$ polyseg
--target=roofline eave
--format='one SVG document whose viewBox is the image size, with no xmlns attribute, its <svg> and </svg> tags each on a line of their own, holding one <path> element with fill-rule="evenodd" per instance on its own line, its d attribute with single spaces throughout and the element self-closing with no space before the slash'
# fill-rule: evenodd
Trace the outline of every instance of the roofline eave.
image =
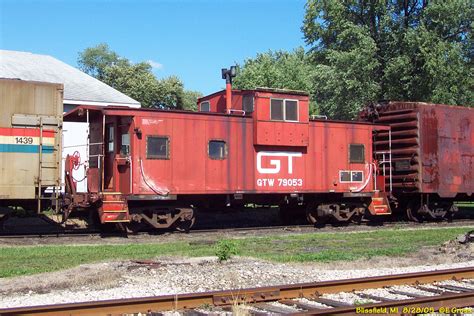
<svg viewBox="0 0 474 316">
<path fill-rule="evenodd" d="M 110 102 L 92 101 L 80 100 L 76 100 L 64 99 L 63 102 L 64 104 L 79 105 L 103 106 L 125 106 L 130 107 L 139 108 L 141 107 L 140 103 L 126 103 Z"/>
</svg>

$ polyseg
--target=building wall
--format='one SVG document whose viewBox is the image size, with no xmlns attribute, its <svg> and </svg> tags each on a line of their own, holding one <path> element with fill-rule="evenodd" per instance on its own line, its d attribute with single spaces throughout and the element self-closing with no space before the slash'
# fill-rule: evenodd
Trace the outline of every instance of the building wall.
<svg viewBox="0 0 474 316">
<path fill-rule="evenodd" d="M 81 159 L 81 164 L 85 162 L 87 156 L 87 152 L 86 148 L 88 133 L 88 124 L 86 123 L 64 122 L 63 127 L 63 171 L 64 167 L 65 159 L 68 154 L 73 155 L 75 151 L 79 152 Z M 73 170 L 73 176 L 77 183 L 77 192 L 87 192 L 87 179 L 85 179 L 85 165 L 81 165 L 78 170 Z M 62 176 L 62 181 L 64 184 L 64 173 Z"/>
</svg>

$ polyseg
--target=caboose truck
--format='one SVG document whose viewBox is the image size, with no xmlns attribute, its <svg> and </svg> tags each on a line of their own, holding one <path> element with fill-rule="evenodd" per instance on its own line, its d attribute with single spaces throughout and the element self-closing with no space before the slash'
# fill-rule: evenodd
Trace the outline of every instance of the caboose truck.
<svg viewBox="0 0 474 316">
<path fill-rule="evenodd" d="M 386 188 L 391 186 L 391 157 L 390 146 L 378 153 L 374 148 L 373 137 L 379 133 L 391 133 L 388 126 L 362 122 L 348 122 L 311 119 L 309 115 L 309 98 L 305 92 L 262 88 L 251 90 L 232 90 L 231 83 L 235 70 L 223 69 L 222 74 L 226 81 L 226 90 L 206 96 L 198 100 L 199 112 L 109 107 L 104 108 L 81 106 L 66 114 L 64 121 L 88 121 L 90 125 L 87 193 L 77 193 L 72 175 L 80 157 L 67 156 L 65 202 L 63 206 L 65 218 L 82 209 L 95 209 L 102 224 L 115 223 L 134 231 L 146 225 L 157 229 L 172 227 L 186 231 L 194 224 L 195 208 L 250 203 L 279 205 L 283 213 L 292 216 L 296 211 L 305 210 L 310 222 L 316 223 L 330 217 L 343 221 L 360 220 L 365 214 L 386 215 L 391 213 Z"/>
</svg>

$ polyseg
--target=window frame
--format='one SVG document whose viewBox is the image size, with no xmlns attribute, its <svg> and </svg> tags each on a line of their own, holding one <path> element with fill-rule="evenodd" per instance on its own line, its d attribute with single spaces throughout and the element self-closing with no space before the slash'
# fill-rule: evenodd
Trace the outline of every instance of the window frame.
<svg viewBox="0 0 474 316">
<path fill-rule="evenodd" d="M 342 183 L 350 183 L 351 181 L 350 182 L 351 178 L 351 171 L 349 170 L 339 170 L 339 182 Z M 349 173 L 349 176 L 350 180 L 348 181 L 343 181 L 342 179 L 342 175 L 343 171 L 345 173 Z"/>
<path fill-rule="evenodd" d="M 284 99 L 284 121 L 289 122 L 299 122 L 299 100 L 295 99 Z M 289 101 L 295 101 L 296 103 L 296 120 L 288 120 L 286 117 L 286 109 L 287 105 L 286 102 Z"/>
<path fill-rule="evenodd" d="M 170 136 L 166 135 L 147 135 L 146 138 L 146 159 L 149 160 L 170 160 Z M 148 149 L 148 141 L 150 137 L 161 138 L 165 138 L 166 140 L 166 157 L 161 156 L 153 155 L 150 156 Z"/>
<path fill-rule="evenodd" d="M 352 170 L 350 174 L 351 174 L 351 183 L 363 183 L 364 181 L 364 172 L 360 170 Z M 360 181 L 354 181 L 353 178 L 353 174 L 355 174 L 356 173 L 360 173 L 361 175 L 362 176 Z"/>
<path fill-rule="evenodd" d="M 364 181 L 364 172 L 361 170 L 339 170 L 339 182 L 342 183 L 363 183 Z M 358 181 L 353 181 L 353 173 L 358 173 L 362 174 L 362 180 Z M 343 181 L 341 177 L 343 172 L 345 172 L 349 173 L 350 179 L 349 181 Z"/>
<path fill-rule="evenodd" d="M 115 128 L 114 124 L 107 124 L 107 153 L 115 153 Z"/>
<path fill-rule="evenodd" d="M 208 101 L 204 101 L 200 102 L 199 107 L 200 105 L 199 112 L 211 112 L 211 108 L 210 101 L 206 100 Z M 208 105 L 208 109 L 207 111 L 203 111 L 202 108 L 203 104 L 207 104 Z"/>
<path fill-rule="evenodd" d="M 246 112 L 244 113 L 253 113 L 255 110 L 255 98 L 254 94 L 250 94 L 249 93 L 242 95 L 242 110 Z M 244 103 L 244 99 L 247 98 L 251 98 L 252 102 L 252 104 L 251 102 L 252 107 L 251 111 L 247 111 L 245 108 Z"/>
<path fill-rule="evenodd" d="M 365 144 L 356 143 L 352 143 L 348 145 L 348 156 L 349 163 L 353 164 L 354 163 L 361 163 L 361 164 L 365 163 Z M 352 160 L 351 153 L 351 146 L 362 146 L 362 160 Z"/>
<path fill-rule="evenodd" d="M 299 122 L 299 101 L 298 99 L 280 98 L 270 98 L 270 119 L 271 121 L 284 122 Z M 275 119 L 272 118 L 272 110 L 271 112 L 272 104 L 272 100 L 279 100 L 283 101 L 283 120 Z M 286 102 L 289 101 L 295 101 L 296 103 L 296 120 L 290 120 L 286 119 Z"/>
<path fill-rule="evenodd" d="M 121 134 L 121 138 L 120 155 L 123 157 L 130 156 L 131 154 L 131 135 L 127 132 Z M 128 144 L 125 144 L 124 146 L 124 137 L 125 135 L 128 136 Z M 128 152 L 127 154 L 123 153 L 123 147 L 126 146 L 128 147 Z"/>
<path fill-rule="evenodd" d="M 207 155 L 209 159 L 214 160 L 226 160 L 228 157 L 228 148 L 227 141 L 223 139 L 210 139 L 208 140 L 207 149 Z M 224 144 L 224 157 L 222 158 L 215 158 L 211 157 L 210 152 L 210 143 L 213 142 L 223 142 Z"/>
</svg>

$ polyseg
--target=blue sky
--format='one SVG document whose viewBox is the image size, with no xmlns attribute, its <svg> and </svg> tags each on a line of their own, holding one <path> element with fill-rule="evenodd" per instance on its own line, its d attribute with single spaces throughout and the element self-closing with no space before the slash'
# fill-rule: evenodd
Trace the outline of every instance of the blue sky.
<svg viewBox="0 0 474 316">
<path fill-rule="evenodd" d="M 135 62 L 147 60 L 153 64 L 155 73 L 159 78 L 174 74 L 180 77 L 186 89 L 197 90 L 207 94 L 223 88 L 224 83 L 220 76 L 220 69 L 270 49 L 275 50 L 281 49 L 288 50 L 304 45 L 303 35 L 300 29 L 304 14 L 304 0 L 200 0 L 112 1 L 100 0 L 72 1 L 46 0 L 40 1 L 8 0 L 0 0 L 0 49 L 26 51 L 53 56 L 76 67 L 78 51 L 104 41 L 120 55 Z"/>
</svg>

